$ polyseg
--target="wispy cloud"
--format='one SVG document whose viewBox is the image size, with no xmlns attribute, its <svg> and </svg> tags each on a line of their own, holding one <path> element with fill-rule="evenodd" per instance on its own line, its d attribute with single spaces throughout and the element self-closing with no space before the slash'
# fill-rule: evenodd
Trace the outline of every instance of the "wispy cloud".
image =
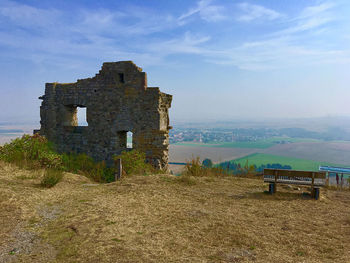
<svg viewBox="0 0 350 263">
<path fill-rule="evenodd" d="M 145 47 L 147 51 L 153 52 L 164 56 L 172 54 L 197 54 L 202 55 L 206 52 L 204 48 L 201 47 L 201 45 L 209 41 L 211 37 L 207 36 L 202 36 L 194 35 L 190 32 L 186 32 L 183 36 L 168 40 L 155 43 L 147 47 Z"/>
<path fill-rule="evenodd" d="M 264 14 L 269 14 L 271 19 L 282 18 L 282 24 L 286 27 L 259 37 L 263 40 L 245 42 L 242 44 L 233 48 L 219 50 L 206 53 L 207 59 L 212 63 L 230 65 L 234 65 L 241 69 L 248 70 L 267 70 L 290 67 L 326 64 L 343 64 L 350 63 L 350 49 L 344 49 L 344 47 L 330 47 L 327 34 L 332 34 L 332 30 L 329 29 L 330 23 L 335 21 L 336 18 L 332 11 L 334 4 L 325 2 L 318 5 L 310 6 L 306 7 L 293 17 L 283 17 L 277 13 L 267 11 L 263 7 L 255 9 L 260 11 L 254 12 L 252 16 L 241 17 L 242 21 L 248 21 L 260 17 Z"/>
<path fill-rule="evenodd" d="M 0 30 L 0 46 L 18 51 L 7 54 L 1 53 L 2 56 L 18 57 L 31 60 L 37 63 L 53 63 L 59 66 L 65 64 L 80 65 L 79 59 L 93 59 L 97 57 L 103 60 L 134 60 L 145 65 L 162 63 L 163 59 L 172 54 L 192 54 L 203 55 L 203 50 L 200 46 L 210 41 L 210 36 L 201 34 L 194 34 L 189 31 L 170 37 L 147 37 L 154 33 L 161 33 L 181 26 L 176 18 L 170 14 L 158 15 L 149 15 L 154 11 L 137 8 L 124 9 L 124 12 L 103 9 L 91 10 L 79 9 L 73 17 L 54 9 L 46 10 L 10 1 L 0 3 L 0 21 L 11 17 L 11 21 L 6 23 L 15 30 Z M 199 1 L 201 19 L 220 19 L 218 13 L 219 7 L 210 5 L 210 1 Z M 180 18 L 185 20 L 191 13 Z M 73 63 L 67 63 L 70 59 Z"/>
<path fill-rule="evenodd" d="M 199 0 L 201 1 L 197 2 L 197 6 L 188 10 L 187 12 L 181 15 L 178 19 L 178 20 L 181 24 L 185 23 L 186 19 L 187 19 L 195 15 L 199 15 L 200 18 L 206 21 L 211 22 L 215 22 L 227 19 L 227 16 L 224 15 L 224 10 L 225 10 L 223 6 L 217 5 L 212 4 L 213 0 Z"/>
<path fill-rule="evenodd" d="M 347 49 L 329 45 L 321 42 L 326 41 L 325 36 L 332 33 L 330 23 L 336 19 L 332 11 L 335 5 L 327 2 L 305 8 L 293 16 L 290 14 L 286 15 L 262 6 L 243 3 L 238 5 L 240 12 L 245 12 L 236 19 L 240 21 L 226 17 L 224 7 L 209 0 L 198 0 L 196 7 L 190 9 L 180 16 L 169 13 L 154 15 L 156 11 L 137 7 L 125 8 L 121 11 L 102 9 L 90 10 L 84 9 L 74 10 L 74 14 L 54 9 L 43 9 L 11 1 L 5 0 L 0 3 L 0 23 L 7 26 L 0 26 L 0 47 L 12 52 L 0 51 L 0 56 L 15 57 L 31 60 L 37 63 L 55 63 L 78 64 L 85 59 L 115 60 L 130 59 L 146 65 L 163 63 L 170 55 L 175 54 L 195 55 L 210 63 L 232 65 L 245 70 L 266 70 L 299 65 L 309 65 L 315 63 L 348 63 L 350 59 L 350 53 Z M 213 38 L 213 32 L 198 31 L 190 26 L 190 22 L 197 19 L 214 22 L 226 19 L 229 26 L 253 26 L 253 24 L 240 23 L 261 19 L 270 20 L 280 19 L 278 29 L 263 32 L 250 37 L 249 41 L 238 41 L 233 37 L 225 41 L 217 41 L 221 37 L 226 40 L 226 35 L 217 34 Z"/>
<path fill-rule="evenodd" d="M 324 14 L 325 12 L 326 11 L 334 7 L 336 5 L 333 3 L 329 2 L 326 2 L 322 3 L 318 4 L 320 5 L 311 6 L 307 7 L 303 10 L 298 18 L 312 17 L 319 14 Z"/>
<path fill-rule="evenodd" d="M 243 14 L 238 16 L 236 20 L 244 22 L 249 22 L 258 19 L 274 20 L 282 17 L 284 16 L 280 13 L 274 10 L 265 7 L 260 5 L 256 5 L 248 3 L 241 3 L 237 6 L 245 13 Z"/>
<path fill-rule="evenodd" d="M 53 26 L 54 22 L 58 22 L 59 20 L 58 18 L 62 15 L 60 11 L 53 9 L 44 9 L 38 8 L 23 4 L 19 4 L 15 2 L 5 0 L 0 3 L 0 17 L 10 22 L 23 27 L 26 28 L 35 26 L 40 28 Z"/>
<path fill-rule="evenodd" d="M 43 9 L 11 1 L 2 1 L 0 5 L 0 19 L 6 26 L 0 27 L 0 46 L 14 50 L 16 52 L 1 52 L 0 56 L 15 57 L 31 60 L 37 63 L 42 63 L 49 60 L 54 63 L 64 60 L 76 61 L 83 58 L 98 58 L 106 60 L 138 59 L 147 64 L 158 63 L 161 59 L 155 54 L 147 54 L 147 47 L 151 44 L 145 40 L 147 35 L 168 30 L 179 26 L 177 20 L 170 15 L 151 15 L 152 10 L 144 10 L 140 8 L 132 8 L 126 9 L 122 12 L 103 9 L 92 10 L 82 9 L 76 10 L 74 16 L 56 9 Z M 143 47 L 139 47 L 139 43 L 143 43 Z"/>
<path fill-rule="evenodd" d="M 296 44 L 293 44 L 293 39 L 289 37 L 280 37 L 258 42 L 247 42 L 239 46 L 230 49 L 207 52 L 206 54 L 208 62 L 224 65 L 233 65 L 243 70 L 256 71 L 263 71 L 295 67 L 308 66 L 315 66 L 323 64 L 346 64 L 350 63 L 350 49 L 346 50 L 333 49 L 311 48 Z"/>
<path fill-rule="evenodd" d="M 274 34 L 291 34 L 315 29 L 325 25 L 334 20 L 335 20 L 335 16 L 329 11 L 336 5 L 329 3 L 320 3 L 322 4 L 307 7 L 297 16 L 286 21 L 293 24 L 281 31 L 278 31 Z"/>
</svg>

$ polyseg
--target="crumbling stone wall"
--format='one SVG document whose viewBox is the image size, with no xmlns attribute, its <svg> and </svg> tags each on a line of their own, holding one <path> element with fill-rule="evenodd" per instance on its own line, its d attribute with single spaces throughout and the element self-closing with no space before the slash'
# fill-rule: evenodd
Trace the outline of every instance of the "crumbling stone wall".
<svg viewBox="0 0 350 263">
<path fill-rule="evenodd" d="M 105 62 L 96 77 L 79 80 L 75 83 L 64 84 L 60 83 L 46 83 L 45 94 L 39 98 L 43 100 L 40 108 L 41 122 L 40 133 L 56 144 L 60 152 L 68 152 L 85 153 L 98 161 L 105 160 L 111 164 L 113 155 L 118 155 L 123 151 L 127 150 L 127 132 L 131 131 L 133 135 L 132 148 L 145 152 L 147 160 L 157 168 L 168 169 L 169 128 L 170 130 L 168 110 L 171 106 L 172 96 L 161 92 L 158 87 L 147 87 L 147 75 L 131 61 Z M 77 107 L 86 107 L 88 126 L 78 126 L 77 117 Z"/>
</svg>

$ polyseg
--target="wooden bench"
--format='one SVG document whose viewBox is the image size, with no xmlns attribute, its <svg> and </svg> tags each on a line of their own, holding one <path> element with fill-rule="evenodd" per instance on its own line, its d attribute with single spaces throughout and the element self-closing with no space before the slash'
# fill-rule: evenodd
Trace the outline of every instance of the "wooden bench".
<svg viewBox="0 0 350 263">
<path fill-rule="evenodd" d="M 326 186 L 326 172 L 301 171 L 280 169 L 264 169 L 263 175 L 264 177 L 264 182 L 269 183 L 269 193 L 271 194 L 276 193 L 277 188 L 277 184 L 281 184 L 309 186 L 311 187 L 311 196 L 317 200 L 319 199 L 320 187 Z"/>
</svg>

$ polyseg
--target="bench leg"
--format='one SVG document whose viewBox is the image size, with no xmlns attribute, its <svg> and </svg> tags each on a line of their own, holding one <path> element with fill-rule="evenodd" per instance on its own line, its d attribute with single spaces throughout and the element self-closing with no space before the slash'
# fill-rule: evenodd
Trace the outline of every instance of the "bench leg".
<svg viewBox="0 0 350 263">
<path fill-rule="evenodd" d="M 274 194 L 276 191 L 276 184 L 274 183 L 270 183 L 269 186 L 269 194 Z"/>
<path fill-rule="evenodd" d="M 320 188 L 313 188 L 312 191 L 312 197 L 316 199 L 314 200 L 318 200 L 319 198 L 320 192 Z"/>
</svg>

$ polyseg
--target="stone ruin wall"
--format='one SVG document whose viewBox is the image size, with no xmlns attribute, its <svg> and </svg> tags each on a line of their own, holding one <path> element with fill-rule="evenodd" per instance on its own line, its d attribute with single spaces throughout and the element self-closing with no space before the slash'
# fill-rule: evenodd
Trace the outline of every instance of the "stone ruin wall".
<svg viewBox="0 0 350 263">
<path fill-rule="evenodd" d="M 59 152 L 66 152 L 85 153 L 98 161 L 105 160 L 108 164 L 112 164 L 113 155 L 118 155 L 123 151 L 128 150 L 127 145 L 127 131 L 133 132 L 132 148 L 145 152 L 147 161 L 157 168 L 168 170 L 169 127 L 169 117 L 168 110 L 171 106 L 172 96 L 161 92 L 158 87 L 147 87 L 147 75 L 131 61 L 105 62 L 96 77 L 79 80 L 75 83 L 64 84 L 60 83 L 46 83 L 45 95 L 39 98 L 43 100 L 40 108 L 41 122 L 40 134 L 46 136 L 48 140 L 55 143 Z M 86 107 L 88 126 L 78 126 L 77 117 L 77 107 Z"/>
</svg>

